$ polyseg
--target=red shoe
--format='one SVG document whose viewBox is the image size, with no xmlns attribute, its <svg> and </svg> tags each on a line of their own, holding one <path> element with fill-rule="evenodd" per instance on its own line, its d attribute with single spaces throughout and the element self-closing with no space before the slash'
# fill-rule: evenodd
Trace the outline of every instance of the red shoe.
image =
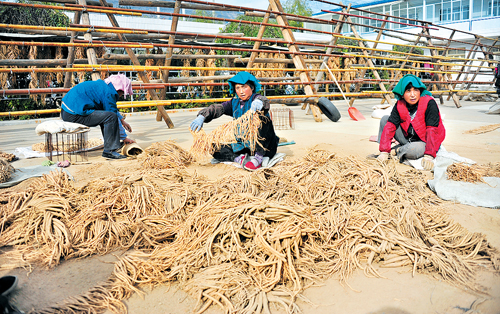
<svg viewBox="0 0 500 314">
<path fill-rule="evenodd" d="M 260 168 L 261 166 L 261 164 L 260 164 L 257 166 L 255 166 L 253 162 L 251 160 L 247 162 L 246 162 L 243 167 L 245 167 L 243 168 L 250 171 L 254 171 Z"/>
</svg>

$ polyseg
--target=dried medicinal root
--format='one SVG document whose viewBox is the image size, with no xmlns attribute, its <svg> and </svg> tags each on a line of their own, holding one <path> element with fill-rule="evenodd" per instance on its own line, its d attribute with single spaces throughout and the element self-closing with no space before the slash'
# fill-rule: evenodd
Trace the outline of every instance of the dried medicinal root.
<svg viewBox="0 0 500 314">
<path fill-rule="evenodd" d="M 208 155 L 212 155 L 214 151 L 216 151 L 220 149 L 222 145 L 240 142 L 248 143 L 249 147 L 254 152 L 256 145 L 260 145 L 259 130 L 261 123 L 258 113 L 249 111 L 242 116 L 219 126 L 209 134 L 206 134 L 203 129 L 197 132 L 191 132 L 194 139 L 190 152 L 198 159 L 202 158 Z"/>
<path fill-rule="evenodd" d="M 211 180 L 178 167 L 171 169 L 142 169 L 136 172 L 96 179 L 77 189 L 60 171 L 33 181 L 25 191 L 0 194 L 0 245 L 13 247 L 9 254 L 3 253 L 1 258 L 9 258 L 9 264 L 1 264 L 2 268 L 32 264 L 52 267 L 61 259 L 79 258 L 95 254 L 103 254 L 120 249 L 130 249 L 116 261 L 113 275 L 103 284 L 83 294 L 46 309 L 34 309 L 34 313 L 102 312 L 109 310 L 119 314 L 126 311 L 122 300 L 142 291 L 143 286 L 155 286 L 175 282 L 199 301 L 194 312 L 202 313 L 213 305 L 229 313 L 269 313 L 269 303 L 282 307 L 290 314 L 301 311 L 296 302 L 304 290 L 332 276 L 347 284 L 349 276 L 359 268 L 369 277 L 381 277 L 380 267 L 407 267 L 413 274 L 424 273 L 479 293 L 485 292 L 473 279 L 477 269 L 500 272 L 500 256 L 483 234 L 470 232 L 444 214 L 441 200 L 426 187 L 426 175 L 414 170 L 400 173 L 393 164 L 386 165 L 352 157 L 339 157 L 330 151 L 313 149 L 300 159 L 283 161 L 271 168 L 257 172 L 232 174 Z M 183 152 L 178 150 L 169 151 L 164 143 L 151 150 L 159 155 L 165 150 L 181 159 Z"/>
<path fill-rule="evenodd" d="M 6 182 L 10 179 L 12 174 L 15 170 L 13 166 L 11 165 L 10 164 L 8 160 L 4 158 L 0 158 L 0 183 L 2 183 Z"/>
<path fill-rule="evenodd" d="M 167 169 L 179 167 L 184 167 L 190 164 L 194 160 L 192 155 L 176 144 L 175 141 L 170 140 L 162 142 L 153 143 L 150 147 L 146 148 L 144 152 L 137 157 L 143 169 Z"/>
</svg>

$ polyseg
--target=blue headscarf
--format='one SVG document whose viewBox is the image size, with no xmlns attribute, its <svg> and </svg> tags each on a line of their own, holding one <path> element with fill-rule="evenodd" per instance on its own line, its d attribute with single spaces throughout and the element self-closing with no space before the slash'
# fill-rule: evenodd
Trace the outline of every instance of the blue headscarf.
<svg viewBox="0 0 500 314">
<path fill-rule="evenodd" d="M 228 80 L 230 89 L 230 94 L 234 94 L 235 92 L 235 84 L 241 84 L 243 85 L 248 83 L 249 82 L 253 84 L 255 88 L 253 92 L 256 93 L 260 91 L 261 90 L 261 86 L 259 82 L 254 75 L 251 74 L 243 71 L 244 72 L 240 72 Z"/>
<path fill-rule="evenodd" d="M 432 96 L 432 95 L 426 88 L 426 87 L 420 79 L 416 76 L 412 74 L 408 74 L 404 76 L 403 76 L 394 88 L 392 92 L 393 92 L 397 100 L 398 100 L 402 99 L 406 89 L 406 88 L 410 82 L 411 83 L 413 87 L 417 88 L 421 90 L 421 96 L 423 96 L 427 95 Z"/>
</svg>

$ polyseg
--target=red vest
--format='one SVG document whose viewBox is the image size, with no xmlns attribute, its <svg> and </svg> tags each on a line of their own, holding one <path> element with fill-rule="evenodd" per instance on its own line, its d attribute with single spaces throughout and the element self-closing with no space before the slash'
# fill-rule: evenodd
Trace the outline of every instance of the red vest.
<svg viewBox="0 0 500 314">
<path fill-rule="evenodd" d="M 401 121 L 400 125 L 405 136 L 408 136 L 408 129 L 411 123 L 416 133 L 422 141 L 426 142 L 425 154 L 431 155 L 435 158 L 436 153 L 445 137 L 445 129 L 442 123 L 441 116 L 440 117 L 438 127 L 426 126 L 425 121 L 425 115 L 428 104 L 433 97 L 427 95 L 420 98 L 418 104 L 418 108 L 415 117 L 412 121 L 404 100 L 399 100 L 396 105 Z M 390 151 L 390 140 L 393 138 L 396 128 L 392 123 L 388 122 L 380 140 L 380 151 Z"/>
</svg>

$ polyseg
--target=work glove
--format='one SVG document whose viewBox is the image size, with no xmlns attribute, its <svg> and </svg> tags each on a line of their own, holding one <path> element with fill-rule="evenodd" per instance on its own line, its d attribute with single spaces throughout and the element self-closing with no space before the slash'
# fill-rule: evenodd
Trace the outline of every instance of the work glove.
<svg viewBox="0 0 500 314">
<path fill-rule="evenodd" d="M 260 99 L 256 99 L 251 103 L 251 107 L 250 109 L 255 112 L 258 111 L 260 111 L 263 107 L 263 103 Z"/>
<path fill-rule="evenodd" d="M 434 157 L 431 157 L 433 156 L 425 154 L 421 161 L 421 164 L 424 169 L 429 171 L 433 169 L 434 165 Z"/>
<path fill-rule="evenodd" d="M 379 156 L 376 159 L 382 162 L 384 162 L 388 160 L 389 158 L 389 153 L 385 152 L 381 152 Z"/>
<path fill-rule="evenodd" d="M 190 126 L 191 131 L 197 132 L 202 128 L 205 118 L 203 115 L 198 115 L 196 119 L 194 120 L 193 121 Z"/>
</svg>

